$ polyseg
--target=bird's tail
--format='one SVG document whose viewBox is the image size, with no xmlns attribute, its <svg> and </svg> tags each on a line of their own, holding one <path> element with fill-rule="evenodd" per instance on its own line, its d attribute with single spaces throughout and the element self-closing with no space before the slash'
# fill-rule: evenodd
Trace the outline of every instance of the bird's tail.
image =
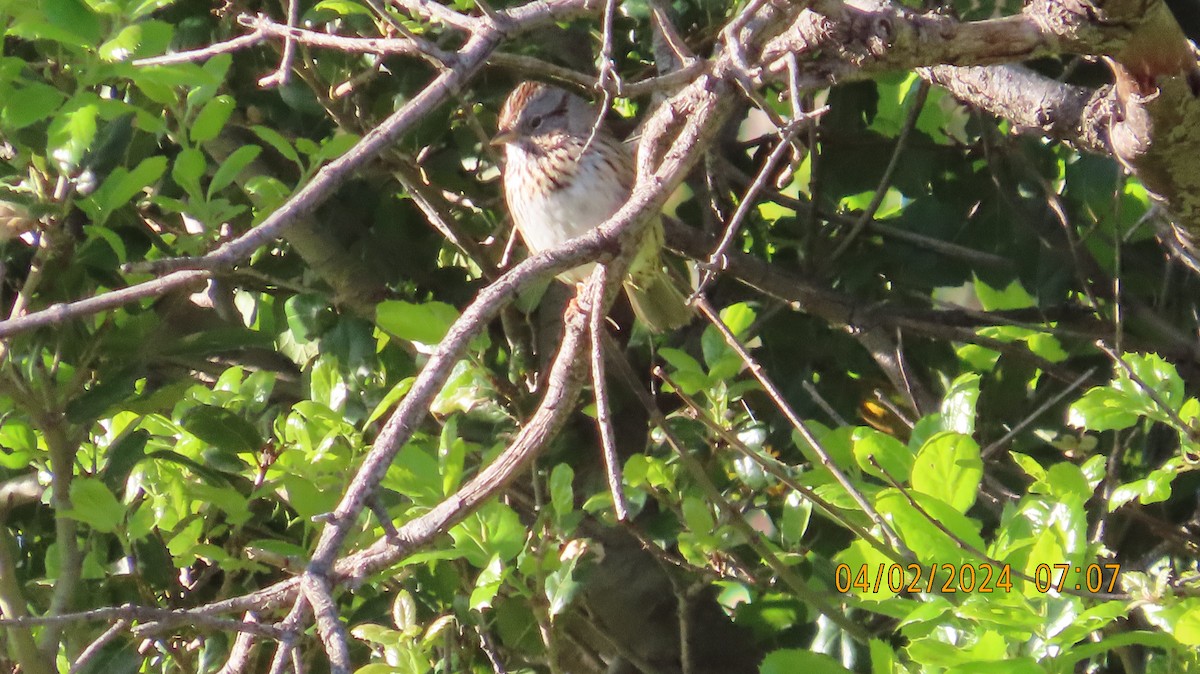
<svg viewBox="0 0 1200 674">
<path fill-rule="evenodd" d="M 636 283 L 632 279 L 624 284 L 625 289 L 637 317 L 654 332 L 659 333 L 679 328 L 690 322 L 693 314 L 692 310 L 686 303 L 686 298 L 667 273 L 660 269 L 652 273 L 635 275 Z"/>
</svg>

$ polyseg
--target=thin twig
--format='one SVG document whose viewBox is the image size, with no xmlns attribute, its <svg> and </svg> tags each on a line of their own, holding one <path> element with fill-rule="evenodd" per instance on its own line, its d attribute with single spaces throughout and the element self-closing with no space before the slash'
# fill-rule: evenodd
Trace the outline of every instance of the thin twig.
<svg viewBox="0 0 1200 674">
<path fill-rule="evenodd" d="M 434 44 L 407 31 L 401 38 L 370 38 L 343 36 L 309 30 L 290 25 L 280 25 L 263 16 L 251 17 L 242 17 L 242 23 L 268 36 L 278 38 L 312 47 L 336 50 L 349 53 L 394 54 L 421 56 L 441 68 L 452 67 L 458 65 L 458 57 L 455 53 L 445 51 Z"/>
<path fill-rule="evenodd" d="M 241 674 L 250 663 L 250 659 L 255 645 L 254 635 L 249 632 L 241 632 L 237 636 L 230 650 L 229 655 L 225 663 L 217 674 Z M 259 618 L 252 612 L 247 612 L 243 617 L 243 622 L 257 623 Z"/>
<path fill-rule="evenodd" d="M 693 457 L 671 429 L 665 417 L 648 391 L 639 386 L 629 387 L 650 416 L 652 423 L 658 427 L 689 473 L 705 493 L 706 497 L 713 503 L 729 518 L 729 522 L 772 570 L 801 600 L 811 605 L 857 640 L 864 642 L 868 639 L 865 631 L 831 606 L 820 593 L 810 587 L 779 559 L 770 546 L 763 542 L 758 531 L 749 525 L 739 511 L 728 502 L 709 478 L 703 466 Z M 626 358 L 613 358 L 613 362 L 621 372 L 621 376 L 627 381 L 633 382 L 638 380 Z"/>
<path fill-rule="evenodd" d="M 295 57 L 296 43 L 296 38 L 289 33 L 284 35 L 284 46 L 280 64 L 275 72 L 262 78 L 257 82 L 261 88 L 272 88 L 286 85 L 290 82 L 292 65 Z M 288 0 L 287 6 L 286 21 L 288 29 L 296 26 L 298 19 L 298 0 Z"/>
<path fill-rule="evenodd" d="M 729 522 L 789 589 L 800 599 L 814 608 L 858 641 L 865 643 L 869 637 L 862 626 L 852 621 L 836 609 L 817 591 L 812 588 L 789 567 L 782 562 L 770 547 L 761 540 L 761 534 L 748 524 L 740 512 L 728 502 L 708 476 L 702 465 L 697 461 L 670 428 L 646 393 L 642 398 L 644 404 L 648 405 L 655 422 L 687 471 L 712 503 L 727 517 Z"/>
<path fill-rule="evenodd" d="M 840 415 L 808 379 L 804 379 L 801 383 L 802 388 L 830 418 L 837 427 L 844 427 L 849 425 L 847 421 Z"/>
<path fill-rule="evenodd" d="M 284 632 L 284 637 L 279 639 L 273 656 L 269 674 L 283 674 L 290 660 L 298 671 L 300 666 L 299 649 L 297 642 L 302 626 L 310 615 L 311 609 L 303 594 L 298 592 L 291 609 L 280 625 Z M 299 579 L 295 579 L 296 586 L 299 587 Z"/>
<path fill-rule="evenodd" d="M 726 225 L 721 239 L 707 261 L 708 266 L 694 296 L 699 296 L 711 282 L 719 271 L 725 268 L 725 255 L 744 219 L 752 209 L 757 207 L 757 196 L 771 178 L 776 166 L 791 147 L 790 141 L 808 120 L 815 119 L 828 110 L 828 106 L 813 113 L 803 120 L 796 120 L 786 128 L 781 130 L 784 136 L 777 145 L 759 171 L 753 183 L 748 187 L 730 220 Z"/>
<path fill-rule="evenodd" d="M 366 162 L 394 145 L 395 141 L 434 108 L 449 99 L 481 66 L 498 41 L 498 36 L 473 37 L 463 48 L 459 67 L 442 73 L 397 111 L 363 137 L 353 148 L 318 171 L 311 181 L 296 191 L 292 197 L 254 228 L 203 256 L 175 258 L 131 266 L 131 270 L 142 270 L 154 273 L 184 269 L 225 269 L 245 259 L 260 247 L 274 240 L 297 219 L 306 215 L 327 197 Z"/>
<path fill-rule="evenodd" d="M 680 668 L 681 674 L 691 674 L 695 671 L 694 667 L 692 650 L 690 620 L 692 599 L 690 594 L 686 588 L 681 587 L 681 583 L 672 577 L 671 580 L 676 600 L 676 609 L 680 649 Z"/>
<path fill-rule="evenodd" d="M 132 630 L 137 634 L 146 634 L 156 630 L 160 631 L 181 624 L 193 624 L 217 631 L 241 632 L 246 631 L 265 637 L 277 639 L 283 636 L 284 632 L 273 626 L 219 618 L 192 610 L 180 609 L 167 609 L 126 604 L 118 607 L 106 607 L 85 611 L 46 616 L 33 616 L 0 618 L 0 626 L 57 625 L 67 625 L 82 622 L 120 620 L 142 623 Z"/>
<path fill-rule="evenodd" d="M 860 216 L 851 229 L 834 250 L 829 259 L 831 262 L 837 260 L 849 247 L 873 219 L 887 193 L 902 154 L 907 147 L 908 141 L 923 109 L 931 85 L 924 79 L 917 84 L 917 91 L 906 118 L 897 138 L 895 147 L 870 203 Z"/>
<path fill-rule="evenodd" d="M 671 10 L 663 0 L 651 0 L 650 4 L 652 24 L 656 33 L 656 39 L 660 39 L 670 51 L 673 62 L 670 68 L 659 67 L 660 74 L 665 74 L 682 69 L 696 61 L 695 55 L 687 46 L 685 41 L 679 33 L 671 18 Z M 655 61 L 663 59 L 660 52 Z"/>
<path fill-rule="evenodd" d="M 1137 384 L 1171 421 L 1181 433 L 1186 434 L 1191 442 L 1200 442 L 1200 432 L 1180 417 L 1178 411 L 1167 403 L 1155 388 L 1151 386 L 1135 372 L 1131 365 L 1102 341 L 1098 340 L 1095 345 L 1117 365 L 1121 367 L 1130 380 Z"/>
<path fill-rule="evenodd" d="M 480 19 L 456 12 L 435 0 L 389 0 L 394 4 L 401 8 L 415 18 L 427 19 L 463 31 L 474 33 L 482 28 Z"/>
<path fill-rule="evenodd" d="M 698 297 L 695 304 L 722 336 L 728 345 L 737 353 L 777 407 L 801 436 L 811 447 L 823 466 L 847 492 L 859 507 L 884 534 L 892 547 L 908 557 L 912 554 L 896 534 L 832 459 L 821 443 L 785 400 L 782 394 L 766 374 L 760 364 L 753 359 L 720 318 L 706 298 Z"/>
<path fill-rule="evenodd" d="M 313 610 L 318 633 L 324 645 L 325 651 L 330 663 L 331 674 L 350 674 L 351 670 L 350 656 L 345 627 L 341 620 L 333 597 L 331 584 L 325 576 L 313 573 L 305 573 L 301 579 L 301 586 L 305 597 Z"/>
<path fill-rule="evenodd" d="M 127 628 L 130 624 L 127 619 L 123 618 L 118 620 L 88 645 L 73 662 L 67 674 L 78 674 L 103 648 L 108 643 Z"/>
<path fill-rule="evenodd" d="M 610 86 L 619 82 L 619 78 L 615 71 L 613 60 L 613 25 L 616 9 L 616 0 L 605 0 L 602 28 L 601 61 L 596 86 L 605 93 L 605 108 L 610 102 L 611 93 Z"/>
<path fill-rule="evenodd" d="M 1082 385 L 1095 373 L 1096 367 L 1091 367 L 1062 390 L 1047 400 L 1018 423 L 1000 438 L 983 448 L 980 453 L 982 459 L 987 459 L 994 453 L 1031 424 L 1044 413 Z"/>
<path fill-rule="evenodd" d="M 481 625 L 475 625 L 475 631 L 479 640 L 480 648 L 483 651 L 491 666 L 494 674 L 508 674 L 500 655 L 487 631 Z"/>
<path fill-rule="evenodd" d="M 788 466 L 747 446 L 734 434 L 720 425 L 704 413 L 703 409 L 675 383 L 660 366 L 653 374 L 669 384 L 675 389 L 675 393 L 689 409 L 690 417 L 698 421 L 715 433 L 731 447 L 758 465 L 790 489 L 800 494 L 826 513 L 829 518 L 850 531 L 884 555 L 899 563 L 906 561 L 904 557 L 888 546 L 862 527 L 840 514 L 836 506 L 823 498 L 812 489 L 797 482 L 788 473 Z"/>
<path fill-rule="evenodd" d="M 204 48 L 160 56 L 137 59 L 132 62 L 134 66 L 144 67 L 205 61 L 217 55 L 236 52 L 256 45 L 267 40 L 267 35 L 260 30 L 255 32 L 211 45 Z"/>
<path fill-rule="evenodd" d="M 604 327 L 604 316 L 599 308 L 603 306 L 603 296 L 608 280 L 605 265 L 598 265 L 596 272 L 599 276 L 599 280 L 594 287 L 594 292 L 590 300 L 589 319 L 591 366 L 598 425 L 606 474 L 617 520 L 623 522 L 629 520 L 629 509 L 624 493 L 620 461 L 617 454 L 605 373 L 603 349 L 605 332 Z"/>
<path fill-rule="evenodd" d="M 602 93 L 602 99 L 598 107 L 597 115 L 580 154 L 586 155 L 603 125 L 605 118 L 612 103 L 612 89 L 619 89 L 620 78 L 615 71 L 612 59 L 613 40 L 612 31 L 616 4 L 616 0 L 605 0 L 602 36 L 601 61 L 595 87 Z"/>
<path fill-rule="evenodd" d="M 209 272 L 201 270 L 185 270 L 171 273 L 159 278 L 65 304 L 55 304 L 45 309 L 0 322 L 0 338 L 8 337 L 15 334 L 62 323 L 74 318 L 95 314 L 133 302 L 162 295 L 176 288 L 182 287 L 204 280 L 209 276 Z"/>
<path fill-rule="evenodd" d="M 412 163 L 409 157 L 400 155 L 395 173 L 396 177 L 412 200 L 425 215 L 428 222 L 448 241 L 461 251 L 469 260 L 480 268 L 485 278 L 492 280 L 498 277 L 498 271 L 496 266 L 476 241 L 464 232 L 455 218 L 453 209 L 441 196 L 439 192 L 425 182 L 419 167 Z"/>
</svg>

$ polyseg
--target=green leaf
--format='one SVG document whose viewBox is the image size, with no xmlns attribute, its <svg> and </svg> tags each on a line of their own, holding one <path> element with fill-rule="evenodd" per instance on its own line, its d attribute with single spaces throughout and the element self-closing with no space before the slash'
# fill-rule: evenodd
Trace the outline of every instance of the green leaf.
<svg viewBox="0 0 1200 674">
<path fill-rule="evenodd" d="M 193 121 L 189 134 L 192 142 L 197 144 L 209 141 L 216 137 L 225 125 L 235 107 L 236 103 L 233 97 L 226 95 L 220 95 L 207 102 Z"/>
<path fill-rule="evenodd" d="M 709 379 L 715 381 L 731 378 L 742 365 L 741 359 L 731 347 L 726 343 L 724 338 L 714 326 L 707 327 L 701 337 L 701 348 L 705 363 L 709 366 Z M 735 336 L 739 336 L 747 330 L 754 321 L 756 314 L 746 303 L 737 303 L 721 311 L 721 317 L 726 326 Z"/>
<path fill-rule="evenodd" d="M 1137 423 L 1139 416 L 1132 410 L 1133 406 L 1125 394 L 1105 386 L 1091 389 L 1082 397 L 1071 405 L 1068 411 L 1068 425 L 1095 431 L 1119 430 L 1131 427 Z"/>
<path fill-rule="evenodd" d="M 979 446 L 970 436 L 945 431 L 930 438 L 919 451 L 913 465 L 911 482 L 914 490 L 934 497 L 948 504 L 963 514 L 974 504 L 983 472 Z"/>
<path fill-rule="evenodd" d="M 1155 355 L 1125 354 L 1122 359 L 1142 382 L 1138 383 L 1131 379 L 1124 367 L 1116 367 L 1116 376 L 1111 385 L 1092 388 L 1071 406 L 1068 413 L 1068 424 L 1094 431 L 1119 430 L 1133 426 L 1142 415 L 1165 423 L 1174 423 L 1173 419 L 1146 390 L 1148 388 L 1156 392 L 1159 399 L 1172 411 L 1179 411 L 1185 402 L 1183 384 L 1174 366 Z"/>
<path fill-rule="evenodd" d="M 827 655 L 806 650 L 790 649 L 775 650 L 768 654 L 761 664 L 759 670 L 760 674 L 796 674 L 801 671 L 810 674 L 851 674 L 839 662 Z"/>
<path fill-rule="evenodd" d="M 569 465 L 560 463 L 555 466 L 551 473 L 549 480 L 549 489 L 552 508 L 560 518 L 574 511 L 574 500 L 573 485 L 574 471 Z"/>
<path fill-rule="evenodd" d="M 1181 615 L 1176 621 L 1174 627 L 1174 634 L 1176 638 L 1182 645 L 1194 647 L 1200 646 L 1200 605 L 1196 605 Z"/>
<path fill-rule="evenodd" d="M 363 16 L 372 16 L 371 10 L 361 4 L 347 0 L 322 0 L 314 6 L 312 11 L 330 11 L 342 16 L 360 15 Z"/>
<path fill-rule="evenodd" d="M 511 561 L 524 547 L 527 531 L 516 512 L 506 505 L 495 502 L 491 502 L 450 530 L 450 534 L 454 541 L 455 551 L 463 555 L 470 563 L 478 568 L 485 568 L 492 556 L 497 556 L 504 562 Z"/>
<path fill-rule="evenodd" d="M 255 223 L 259 222 L 276 209 L 290 196 L 291 190 L 282 182 L 272 176 L 252 176 L 245 182 L 244 189 L 255 208 Z"/>
<path fill-rule="evenodd" d="M 217 486 L 200 483 L 192 483 L 187 485 L 187 491 L 194 496 L 197 500 L 210 506 L 214 506 L 224 512 L 230 524 L 234 526 L 239 526 L 250 520 L 251 513 L 248 507 L 248 499 L 231 486 Z"/>
<path fill-rule="evenodd" d="M 1019 658 L 1006 658 L 1001 660 L 985 661 L 974 661 L 950 668 L 945 674 L 1045 674 L 1046 670 L 1030 657 L 1023 657 Z"/>
<path fill-rule="evenodd" d="M 103 482 L 97 478 L 77 477 L 72 482 L 70 490 L 71 507 L 64 515 L 83 523 L 100 532 L 109 533 L 114 532 L 124 519 L 125 509 Z"/>
<path fill-rule="evenodd" d="M 200 180 L 206 169 L 206 160 L 203 153 L 193 148 L 185 148 L 176 156 L 172 171 L 172 178 L 193 200 L 201 200 L 203 193 L 200 184 Z"/>
<path fill-rule="evenodd" d="M 191 560 L 193 550 L 200 541 L 200 536 L 203 530 L 204 522 L 201 517 L 194 517 L 189 521 L 172 536 L 167 540 L 167 547 L 177 566 L 181 567 Z"/>
<path fill-rule="evenodd" d="M 1017 452 L 1010 452 L 1010 455 L 1018 466 L 1030 477 L 1037 481 L 1044 480 L 1046 475 L 1046 470 L 1033 457 Z"/>
<path fill-rule="evenodd" d="M 121 168 L 114 170 L 95 195 L 97 201 L 101 202 L 104 217 L 94 224 L 101 226 L 111 213 L 126 204 L 150 185 L 158 181 L 166 171 L 167 157 L 159 155 L 146 158 L 131 172 Z"/>
<path fill-rule="evenodd" d="M 581 584 L 575 577 L 574 573 L 579 557 L 575 556 L 569 559 L 567 563 L 546 576 L 544 589 L 550 615 L 554 617 L 562 614 L 570 605 L 574 598 L 582 588 Z"/>
<path fill-rule="evenodd" d="M 321 164 L 332 159 L 339 157 L 351 148 L 361 140 L 360 136 L 356 134 L 339 133 L 322 142 L 316 153 L 311 156 L 314 163 Z"/>
<path fill-rule="evenodd" d="M 48 145 L 52 157 L 60 166 L 69 171 L 78 167 L 83 157 L 91 147 L 97 131 L 97 122 L 99 115 L 99 105 L 85 98 L 71 102 L 69 111 L 60 113 L 52 122 L 49 129 Z"/>
<path fill-rule="evenodd" d="M 84 392 L 78 395 L 67 405 L 66 412 L 67 419 L 73 423 L 80 424 L 89 423 L 102 416 L 107 410 L 133 395 L 136 381 L 135 376 L 127 373 L 110 376 L 91 386 Z"/>
<path fill-rule="evenodd" d="M 443 428 L 440 440 L 438 458 L 443 494 L 450 495 L 461 483 L 461 478 L 464 471 L 467 443 L 457 433 L 457 424 L 459 417 L 454 416 L 447 422 Z"/>
<path fill-rule="evenodd" d="M 1060 672 L 1066 672 L 1073 671 L 1075 663 L 1091 658 L 1135 645 L 1140 645 L 1169 652 L 1178 648 L 1178 643 L 1172 636 L 1161 632 L 1139 631 L 1117 633 L 1094 642 L 1088 642 L 1073 649 L 1054 659 L 1055 664 Z"/>
<path fill-rule="evenodd" d="M 412 674 L 412 673 L 391 665 L 382 663 L 369 663 L 355 670 L 354 674 Z M 361 632 L 370 625 L 358 625 L 353 628 L 352 633 L 357 637 L 364 639 L 369 639 Z M 395 648 L 395 639 L 388 639 L 382 643 L 392 648 Z"/>
<path fill-rule="evenodd" d="M 397 592 L 392 604 L 391 616 L 394 624 L 403 634 L 415 636 L 419 634 L 422 626 L 418 616 L 418 603 L 409 591 L 402 589 Z"/>
<path fill-rule="evenodd" d="M 893 584 L 891 588 L 888 584 L 903 577 L 902 583 L 907 585 L 912 574 L 903 574 L 903 569 L 893 570 L 897 565 L 889 558 L 862 539 L 856 539 L 848 547 L 837 554 L 835 560 L 838 564 L 834 571 L 834 583 L 850 583 L 850 593 L 873 602 L 880 602 L 896 596 Z M 856 577 L 863 569 L 869 570 L 867 576 L 873 576 L 882 569 L 884 574 L 879 577 L 879 586 L 875 586 L 872 578 L 865 590 L 862 586 L 852 584 Z"/>
<path fill-rule="evenodd" d="M 1068 501 L 1072 503 L 1082 503 L 1088 500 L 1092 494 L 1093 488 L 1080 468 L 1074 464 L 1061 462 L 1053 465 L 1047 472 L 1045 479 L 1036 484 L 1036 488 L 1030 488 L 1031 493 L 1044 493 L 1049 494 L 1061 501 Z"/>
<path fill-rule="evenodd" d="M 148 453 L 147 458 L 159 460 L 184 466 L 201 477 L 209 483 L 221 485 L 230 483 L 229 476 L 225 473 L 208 466 L 170 450 L 161 450 Z"/>
<path fill-rule="evenodd" d="M 980 303 L 985 311 L 991 311 L 1019 309 L 1036 306 L 1036 301 L 1024 288 L 1019 281 L 1013 280 L 1005 289 L 996 289 L 989 285 L 977 276 L 973 285 Z"/>
<path fill-rule="evenodd" d="M 1107 509 L 1111 512 L 1134 500 L 1144 505 L 1166 501 L 1172 495 L 1172 488 L 1171 484 L 1174 472 L 1152 471 L 1150 477 L 1125 483 L 1115 488 L 1109 498 Z"/>
<path fill-rule="evenodd" d="M 32 453 L 38 449 L 38 435 L 33 429 L 29 422 L 18 417 L 8 417 L 0 426 L 0 458 L 11 452 L 21 453 L 28 452 Z M 23 463 L 18 466 L 5 466 L 15 469 L 23 466 Z"/>
<path fill-rule="evenodd" d="M 910 496 L 916 501 L 920 509 L 914 507 L 905 496 L 895 489 L 884 489 L 876 496 L 876 506 L 881 515 L 891 518 L 897 531 L 907 546 L 923 561 L 954 564 L 971 560 L 962 545 L 962 541 L 978 550 L 983 550 L 985 545 L 979 534 L 979 523 L 967 517 L 943 501 L 920 492 L 910 492 Z M 946 532 L 954 535 L 956 539 L 949 537 Z"/>
<path fill-rule="evenodd" d="M 136 57 L 163 53 L 170 44 L 174 29 L 170 24 L 159 21 L 147 21 L 125 27 L 115 36 L 100 46 L 97 52 L 103 60 L 111 62 L 129 61 Z"/>
<path fill-rule="evenodd" d="M 310 519 L 319 515 L 330 512 L 335 508 L 340 496 L 339 490 L 323 489 L 316 484 L 308 477 L 299 475 L 285 475 L 279 481 L 286 490 L 286 501 L 302 519 Z"/>
<path fill-rule="evenodd" d="M 150 437 L 150 432 L 140 429 L 134 430 L 135 424 L 131 424 L 107 447 L 107 462 L 101 474 L 104 482 L 110 489 L 117 490 L 123 489 L 126 481 L 133 469 L 145 456 L 145 448 Z"/>
<path fill-rule="evenodd" d="M 941 413 L 943 420 L 943 427 L 948 430 L 968 435 L 973 435 L 975 428 L 976 405 L 980 392 L 980 375 L 975 372 L 958 376 L 952 383 L 941 405 Z"/>
<path fill-rule="evenodd" d="M 278 132 L 268 127 L 258 125 L 252 127 L 252 131 L 262 140 L 271 146 L 284 157 L 299 166 L 301 163 L 300 158 L 290 142 Z"/>
<path fill-rule="evenodd" d="M 857 477 L 859 473 L 853 449 L 852 438 L 856 429 L 852 427 L 845 426 L 830 430 L 815 422 L 809 421 L 809 427 L 818 442 L 833 464 L 853 477 Z M 827 473 L 826 469 L 820 465 L 824 462 L 818 455 L 815 449 L 797 431 L 793 431 L 792 440 L 796 447 L 813 463 L 815 471 Z"/>
<path fill-rule="evenodd" d="M 320 356 L 312 367 L 309 378 L 310 400 L 333 410 L 343 413 L 349 396 L 349 388 L 335 357 L 330 354 L 326 353 Z"/>
<path fill-rule="evenodd" d="M 685 522 L 688 528 L 692 533 L 703 536 L 713 533 L 716 525 L 708 505 L 705 501 L 694 497 L 688 497 L 683 501 L 682 510 Z"/>
<path fill-rule="evenodd" d="M 1118 368 L 1118 377 L 1114 380 L 1112 387 L 1123 392 L 1132 400 L 1140 403 L 1143 414 L 1165 422 L 1171 421 L 1158 402 L 1151 398 L 1147 389 L 1155 392 L 1160 400 L 1173 411 L 1178 411 L 1184 402 L 1184 385 L 1175 367 L 1156 354 L 1125 354 L 1122 359 L 1141 383 L 1135 382 L 1123 368 Z"/>
<path fill-rule="evenodd" d="M 183 428 L 210 445 L 225 452 L 233 453 L 256 452 L 262 447 L 263 441 L 257 430 L 250 423 L 240 416 L 226 409 L 207 405 L 200 405 L 187 411 L 180 422 Z"/>
<path fill-rule="evenodd" d="M 376 321 L 380 328 L 389 333 L 405 340 L 430 345 L 437 345 L 444 338 L 450 327 L 459 316 L 458 311 L 450 305 L 437 301 L 415 304 L 400 300 L 392 300 L 378 304 L 376 311 Z"/>
<path fill-rule="evenodd" d="M 419 504 L 436 503 L 443 498 L 437 458 L 432 450 L 410 443 L 403 448 L 389 467 L 384 486 L 404 494 Z"/>
<path fill-rule="evenodd" d="M 719 312 L 722 321 L 731 332 L 736 336 L 740 337 L 753 323 L 757 316 L 755 311 L 745 302 L 741 302 L 729 306 Z"/>
<path fill-rule="evenodd" d="M 1127 617 L 1132 609 L 1125 601 L 1114 600 L 1102 603 L 1092 607 L 1080 613 L 1065 630 L 1054 636 L 1054 642 L 1066 646 L 1072 645 L 1086 638 L 1090 634 L 1103 629 L 1118 619 Z"/>
<path fill-rule="evenodd" d="M 507 568 L 501 561 L 497 555 L 489 563 L 478 576 L 469 598 L 469 605 L 472 610 L 482 611 L 491 608 L 493 600 L 499 592 L 509 574 Z"/>
<path fill-rule="evenodd" d="M 856 462 L 864 473 L 875 476 L 889 484 L 894 480 L 902 484 L 907 480 L 912 470 L 914 459 L 913 453 L 896 438 L 870 428 L 856 428 L 853 432 L 853 451 Z M 878 468 L 871 463 L 872 459 L 879 464 Z"/>
<path fill-rule="evenodd" d="M 389 390 L 389 391 L 377 405 L 366 420 L 365 425 L 369 426 L 386 414 L 407 394 L 415 381 L 415 377 L 407 377 Z"/>
<path fill-rule="evenodd" d="M 127 16 L 132 19 L 138 19 L 157 10 L 168 6 L 174 4 L 177 0 L 135 0 L 136 4 L 131 8 L 127 8 Z"/>
<path fill-rule="evenodd" d="M 335 318 L 326 301 L 323 297 L 313 294 L 291 296 L 285 303 L 285 312 L 287 323 L 289 328 L 299 340 L 306 341 L 312 340 L 330 328 L 334 322 Z"/>
<path fill-rule="evenodd" d="M 812 502 L 804 497 L 798 492 L 789 492 L 785 499 L 779 526 L 781 538 L 787 545 L 798 546 L 807 530 L 810 522 L 813 506 Z"/>
<path fill-rule="evenodd" d="M 261 147 L 253 145 L 246 145 L 237 149 L 220 165 L 214 174 L 208 189 L 207 196 L 211 199 L 213 194 L 223 189 L 234 181 L 245 168 L 258 157 L 261 152 Z"/>
<path fill-rule="evenodd" d="M 0 109 L 0 125 L 10 131 L 15 131 L 50 117 L 66 99 L 65 95 L 56 89 L 40 82 L 29 82 L 21 86 L 8 89 L 3 98 Z"/>
<path fill-rule="evenodd" d="M 669 364 L 673 369 L 669 374 L 671 380 L 675 382 L 686 395 L 693 395 L 708 387 L 709 380 L 701 365 L 690 355 L 680 350 L 665 347 L 659 350 L 659 356 Z"/>
<path fill-rule="evenodd" d="M 877 639 L 871 639 L 869 642 L 869 649 L 871 664 L 871 674 L 893 674 L 895 667 L 895 654 L 890 645 Z"/>
<path fill-rule="evenodd" d="M 55 27 L 68 32 L 81 41 L 77 44 L 89 46 L 93 45 L 100 41 L 102 28 L 99 18 L 84 3 L 77 0 L 43 0 L 40 4 L 44 17 Z"/>
</svg>

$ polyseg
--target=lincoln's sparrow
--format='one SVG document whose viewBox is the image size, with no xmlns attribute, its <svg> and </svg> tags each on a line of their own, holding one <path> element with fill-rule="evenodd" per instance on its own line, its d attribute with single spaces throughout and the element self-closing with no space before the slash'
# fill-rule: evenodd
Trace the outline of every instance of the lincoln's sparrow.
<svg viewBox="0 0 1200 674">
<path fill-rule="evenodd" d="M 506 160 L 503 179 L 506 200 L 516 226 L 530 250 L 536 254 L 581 236 L 602 224 L 623 205 L 629 197 L 634 176 L 631 158 L 626 147 L 601 125 L 588 147 L 587 143 L 598 115 L 592 105 L 583 99 L 557 88 L 532 81 L 520 84 L 508 97 L 499 116 L 499 132 L 492 142 L 504 145 Z M 660 221 L 656 219 L 647 228 L 624 286 L 637 316 L 656 333 L 686 325 L 692 315 L 684 297 L 663 268 L 660 257 L 663 235 Z M 592 268 L 590 263 L 559 275 L 564 280 L 578 283 L 586 279 Z"/>
</svg>

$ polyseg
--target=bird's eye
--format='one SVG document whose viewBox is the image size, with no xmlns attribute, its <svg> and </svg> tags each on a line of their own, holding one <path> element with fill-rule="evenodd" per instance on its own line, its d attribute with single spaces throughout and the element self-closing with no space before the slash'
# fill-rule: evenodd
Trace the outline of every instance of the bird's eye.
<svg viewBox="0 0 1200 674">
<path fill-rule="evenodd" d="M 529 122 L 530 129 L 534 130 L 538 129 L 541 125 L 543 121 L 543 117 L 535 117 Z"/>
</svg>

